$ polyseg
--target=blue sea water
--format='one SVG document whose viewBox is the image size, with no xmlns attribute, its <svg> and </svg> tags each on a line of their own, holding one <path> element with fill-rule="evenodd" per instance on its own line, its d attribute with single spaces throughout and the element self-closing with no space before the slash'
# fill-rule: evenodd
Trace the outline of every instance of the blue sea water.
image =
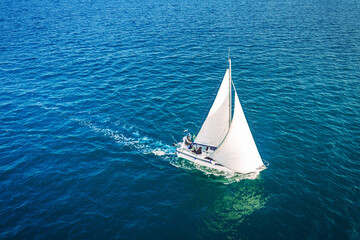
<svg viewBox="0 0 360 240">
<path fill-rule="evenodd" d="M 359 0 L 262 0 L 250 1 L 150 0 L 144 1 L 100 0 L 1 0 L 0 5 L 0 239 L 313 239 L 360 239 L 360 10 Z M 260 154 L 271 165 L 254 178 L 239 174 L 221 173 L 191 164 L 175 157 L 172 143 L 181 139 L 185 129 L 195 134 L 203 122 L 226 68 L 229 46 L 231 50 L 233 80 Z"/>
</svg>

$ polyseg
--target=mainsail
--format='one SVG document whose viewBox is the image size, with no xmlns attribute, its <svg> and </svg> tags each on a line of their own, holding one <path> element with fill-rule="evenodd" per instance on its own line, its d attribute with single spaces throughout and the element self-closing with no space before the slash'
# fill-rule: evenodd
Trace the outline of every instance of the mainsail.
<svg viewBox="0 0 360 240">
<path fill-rule="evenodd" d="M 229 120 L 230 102 L 229 98 L 230 90 L 230 80 L 229 82 L 230 72 L 228 68 L 213 104 L 209 112 L 207 117 L 202 126 L 196 138 L 195 143 L 204 145 L 208 146 L 217 147 L 220 145 L 228 131 L 230 119 Z"/>
<path fill-rule="evenodd" d="M 234 171 L 242 173 L 254 172 L 259 168 L 263 166 L 263 163 L 255 143 L 247 122 L 244 114 L 235 88 L 235 98 L 233 119 L 229 130 L 224 140 L 221 145 L 216 151 L 212 153 L 211 157 L 218 162 L 222 164 L 228 168 Z"/>
</svg>

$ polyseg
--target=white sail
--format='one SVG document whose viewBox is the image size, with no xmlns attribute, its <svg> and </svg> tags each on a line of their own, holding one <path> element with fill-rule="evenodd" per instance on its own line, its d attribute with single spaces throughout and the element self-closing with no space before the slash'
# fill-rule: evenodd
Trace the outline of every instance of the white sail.
<svg viewBox="0 0 360 240">
<path fill-rule="evenodd" d="M 196 138 L 195 143 L 202 144 L 208 146 L 218 147 L 223 140 L 225 136 L 228 131 L 229 125 L 229 113 L 230 109 L 229 104 L 229 86 L 230 83 L 229 78 L 229 69 L 227 69 L 221 85 L 218 92 L 213 104 L 209 112 L 207 117 L 202 126 Z"/>
<path fill-rule="evenodd" d="M 257 168 L 264 166 L 255 143 L 247 122 L 244 114 L 237 94 L 235 89 L 235 98 L 233 119 L 228 133 L 225 138 L 221 145 L 211 156 L 214 160 L 220 163 L 226 167 L 234 171 L 242 173 L 256 172 Z"/>
</svg>

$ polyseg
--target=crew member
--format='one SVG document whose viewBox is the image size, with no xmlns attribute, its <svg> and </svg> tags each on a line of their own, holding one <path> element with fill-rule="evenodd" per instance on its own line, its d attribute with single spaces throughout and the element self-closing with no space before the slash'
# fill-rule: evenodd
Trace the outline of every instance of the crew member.
<svg viewBox="0 0 360 240">
<path fill-rule="evenodd" d="M 185 136 L 183 140 L 186 146 L 188 146 L 189 149 L 191 149 L 193 141 L 192 143 L 191 139 L 191 135 L 189 132 L 186 137 Z"/>
</svg>

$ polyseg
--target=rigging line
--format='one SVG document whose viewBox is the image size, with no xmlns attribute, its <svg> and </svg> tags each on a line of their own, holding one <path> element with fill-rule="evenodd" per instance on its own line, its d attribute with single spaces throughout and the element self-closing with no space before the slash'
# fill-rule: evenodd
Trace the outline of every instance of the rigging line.
<svg viewBox="0 0 360 240">
<path fill-rule="evenodd" d="M 231 109 L 232 100 L 231 84 L 232 83 L 231 68 L 231 60 L 232 59 L 228 58 L 229 66 L 229 82 L 230 80 L 229 88 L 229 128 L 231 124 L 232 112 L 231 114 L 232 108 Z M 230 49 L 229 50 L 230 52 Z"/>
</svg>

